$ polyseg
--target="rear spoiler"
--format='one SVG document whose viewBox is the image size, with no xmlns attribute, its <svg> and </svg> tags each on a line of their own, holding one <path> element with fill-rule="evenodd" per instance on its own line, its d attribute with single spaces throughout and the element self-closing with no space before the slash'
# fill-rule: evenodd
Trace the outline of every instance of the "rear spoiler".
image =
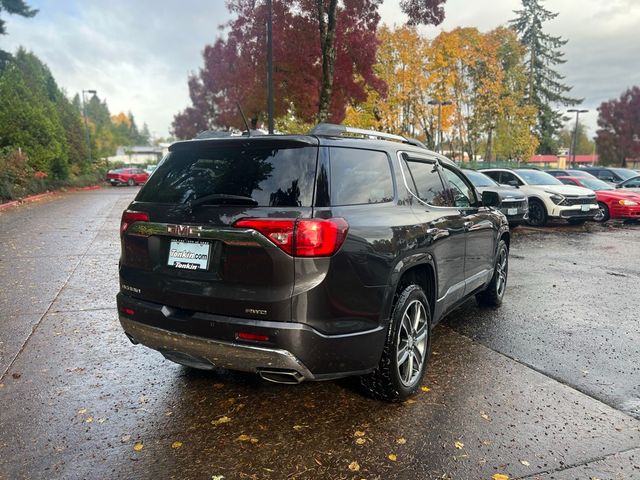
<svg viewBox="0 0 640 480">
<path fill-rule="evenodd" d="M 169 151 L 174 151 L 186 148 L 195 148 L 247 146 L 265 147 L 271 145 L 282 148 L 299 148 L 309 146 L 319 146 L 319 140 L 313 136 L 295 135 L 263 135 L 259 136 L 241 136 L 210 138 L 205 138 L 175 142 L 169 147 Z"/>
</svg>

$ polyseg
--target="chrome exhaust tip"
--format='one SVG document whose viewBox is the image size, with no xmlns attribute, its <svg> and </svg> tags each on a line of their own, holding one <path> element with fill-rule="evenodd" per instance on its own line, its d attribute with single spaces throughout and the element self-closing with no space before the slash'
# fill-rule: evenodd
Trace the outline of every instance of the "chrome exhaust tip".
<svg viewBox="0 0 640 480">
<path fill-rule="evenodd" d="M 258 373 L 262 379 L 275 383 L 292 385 L 296 385 L 300 383 L 304 380 L 304 376 L 300 373 L 294 370 L 270 370 L 260 369 Z"/>
</svg>

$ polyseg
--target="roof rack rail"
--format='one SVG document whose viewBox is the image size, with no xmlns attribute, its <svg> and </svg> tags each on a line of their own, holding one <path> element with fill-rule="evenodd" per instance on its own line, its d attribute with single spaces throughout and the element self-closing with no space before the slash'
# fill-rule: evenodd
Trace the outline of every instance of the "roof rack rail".
<svg viewBox="0 0 640 480">
<path fill-rule="evenodd" d="M 357 135 L 374 138 L 378 138 L 386 140 L 392 140 L 408 144 L 422 148 L 427 148 L 424 144 L 418 140 L 391 133 L 377 131 L 346 126 L 337 124 L 325 123 L 320 123 L 309 132 L 310 135 L 331 136 L 342 136 L 345 134 Z"/>
</svg>

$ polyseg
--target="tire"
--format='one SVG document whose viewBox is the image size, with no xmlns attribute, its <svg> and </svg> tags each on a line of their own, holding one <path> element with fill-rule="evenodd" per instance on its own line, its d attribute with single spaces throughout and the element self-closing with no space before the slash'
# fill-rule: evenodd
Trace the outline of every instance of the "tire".
<svg viewBox="0 0 640 480">
<path fill-rule="evenodd" d="M 127 181 L 127 185 L 130 186 L 134 186 L 135 184 L 135 182 L 133 178 L 131 178 Z"/>
<path fill-rule="evenodd" d="M 508 277 L 508 258 L 509 254 L 507 246 L 504 240 L 500 240 L 498 247 L 494 271 L 491 281 L 486 289 L 476 295 L 476 299 L 479 304 L 484 306 L 497 307 L 502 304 Z"/>
<path fill-rule="evenodd" d="M 582 225 L 586 223 L 586 220 L 584 219 L 568 219 L 568 223 L 572 225 Z"/>
<path fill-rule="evenodd" d="M 536 199 L 531 199 L 529 202 L 529 217 L 527 220 L 528 225 L 536 227 L 542 227 L 546 225 L 548 217 L 545 205 L 540 200 Z"/>
<path fill-rule="evenodd" d="M 361 384 L 367 394 L 373 398 L 393 402 L 401 401 L 414 394 L 422 382 L 429 356 L 431 344 L 431 315 L 428 301 L 422 287 L 411 283 L 401 291 L 395 302 L 392 312 L 387 338 L 379 365 L 372 373 L 360 377 Z M 415 367 L 415 362 L 419 362 L 419 367 Z M 404 355 L 399 354 L 404 351 Z"/>
<path fill-rule="evenodd" d="M 610 212 L 608 206 L 603 202 L 598 202 L 598 204 L 600 208 L 601 214 L 599 214 L 594 217 L 594 221 L 601 223 L 603 223 L 609 220 L 610 218 Z"/>
</svg>

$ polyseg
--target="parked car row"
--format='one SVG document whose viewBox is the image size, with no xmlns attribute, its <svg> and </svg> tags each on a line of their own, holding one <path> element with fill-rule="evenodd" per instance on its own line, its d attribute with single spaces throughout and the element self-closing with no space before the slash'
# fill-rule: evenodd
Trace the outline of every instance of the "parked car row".
<svg viewBox="0 0 640 480">
<path fill-rule="evenodd" d="M 512 227 L 525 221 L 532 226 L 544 226 L 551 218 L 564 219 L 570 223 L 579 224 L 588 221 L 604 222 L 610 219 L 640 220 L 640 176 L 637 171 L 621 168 L 603 168 L 567 169 L 555 169 L 544 171 L 533 169 L 485 169 L 478 171 L 465 171 L 478 190 L 489 189 L 499 192 L 502 202 L 500 209 L 507 217 Z M 523 212 L 510 208 L 509 196 L 525 201 L 524 205 L 528 205 L 528 211 Z"/>
</svg>

